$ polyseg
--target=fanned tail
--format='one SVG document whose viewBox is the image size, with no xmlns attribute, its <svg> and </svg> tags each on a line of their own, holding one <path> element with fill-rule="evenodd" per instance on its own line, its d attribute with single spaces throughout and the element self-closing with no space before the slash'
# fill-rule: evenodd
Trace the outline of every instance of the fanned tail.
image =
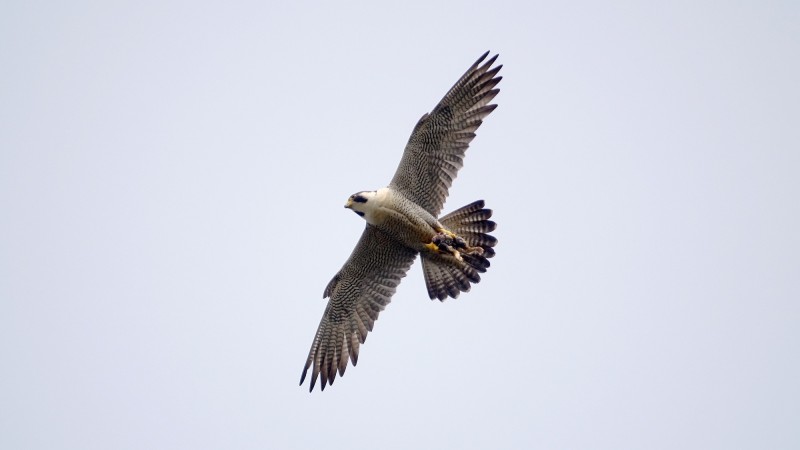
<svg viewBox="0 0 800 450">
<path fill-rule="evenodd" d="M 487 233 L 495 231 L 496 223 L 490 220 L 493 210 L 484 209 L 484 200 L 479 200 L 456 210 L 438 219 L 442 225 L 458 237 L 453 238 L 443 235 L 435 237 L 433 242 L 445 251 L 432 252 L 422 252 L 422 265 L 428 292 L 431 299 L 443 300 L 448 297 L 457 298 L 460 293 L 469 291 L 472 284 L 480 282 L 480 273 L 484 273 L 490 266 L 488 259 L 495 255 L 494 247 L 497 243 L 497 239 Z"/>
</svg>

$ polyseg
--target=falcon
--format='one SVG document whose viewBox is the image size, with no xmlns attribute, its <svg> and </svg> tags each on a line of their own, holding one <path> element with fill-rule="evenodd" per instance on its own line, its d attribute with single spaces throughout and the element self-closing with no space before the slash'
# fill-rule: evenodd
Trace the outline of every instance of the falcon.
<svg viewBox="0 0 800 450">
<path fill-rule="evenodd" d="M 471 287 L 490 266 L 489 260 L 495 253 L 496 238 L 488 234 L 497 227 L 491 219 L 492 210 L 484 208 L 484 200 L 476 201 L 437 219 L 468 148 L 482 122 L 498 106 L 490 103 L 500 90 L 495 87 L 503 77 L 497 75 L 503 65 L 492 67 L 499 55 L 486 60 L 487 51 L 468 69 L 430 113 L 424 114 L 414 127 L 397 170 L 388 186 L 374 191 L 361 191 L 350 196 L 344 205 L 366 220 L 366 226 L 352 254 L 325 288 L 323 298 L 329 298 L 301 375 L 300 386 L 311 370 L 310 392 L 319 377 L 322 390 L 345 372 L 349 360 L 356 366 L 359 351 L 380 312 L 388 305 L 399 283 L 419 253 L 429 298 L 442 301 L 448 297 L 457 298 L 460 293 L 469 291 Z"/>
</svg>

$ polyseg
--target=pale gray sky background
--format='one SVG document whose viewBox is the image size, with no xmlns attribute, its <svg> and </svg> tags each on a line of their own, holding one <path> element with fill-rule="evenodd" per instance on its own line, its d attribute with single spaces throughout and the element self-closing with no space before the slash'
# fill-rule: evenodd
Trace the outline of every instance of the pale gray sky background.
<svg viewBox="0 0 800 450">
<path fill-rule="evenodd" d="M 787 449 L 800 447 L 800 345 L 800 3 L 789 1 L 713 2 L 319 2 L 11 2 L 0 10 L 0 449 L 509 448 L 576 449 Z M 504 65 L 498 109 L 488 118 L 470 150 L 444 211 L 483 197 L 495 212 L 500 243 L 491 270 L 469 294 L 441 303 L 428 300 L 419 266 L 414 266 L 361 351 L 360 363 L 322 394 L 296 385 L 323 308 L 322 290 L 351 252 L 365 222 L 341 206 L 352 192 L 382 187 L 390 180 L 413 125 L 480 54 L 490 48 Z"/>
</svg>

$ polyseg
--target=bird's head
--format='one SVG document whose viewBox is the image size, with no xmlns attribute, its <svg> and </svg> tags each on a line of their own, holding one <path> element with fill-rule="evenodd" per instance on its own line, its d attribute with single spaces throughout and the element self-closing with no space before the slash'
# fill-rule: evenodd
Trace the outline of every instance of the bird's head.
<svg viewBox="0 0 800 450">
<path fill-rule="evenodd" d="M 365 218 L 369 223 L 373 212 L 377 206 L 376 202 L 377 192 L 375 191 L 361 191 L 350 196 L 344 206 L 349 209 L 353 210 L 355 213 L 364 218 Z"/>
</svg>

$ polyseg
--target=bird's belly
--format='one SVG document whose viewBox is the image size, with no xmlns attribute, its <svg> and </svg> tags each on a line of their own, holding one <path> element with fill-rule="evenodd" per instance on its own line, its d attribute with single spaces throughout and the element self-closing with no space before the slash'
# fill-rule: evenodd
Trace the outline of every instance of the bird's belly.
<svg viewBox="0 0 800 450">
<path fill-rule="evenodd" d="M 384 231 L 392 235 L 407 246 L 419 250 L 423 248 L 424 244 L 430 243 L 433 237 L 436 233 L 432 225 L 427 222 L 424 218 L 392 209 L 382 207 L 380 212 L 377 216 L 379 219 L 375 225 Z"/>
</svg>

